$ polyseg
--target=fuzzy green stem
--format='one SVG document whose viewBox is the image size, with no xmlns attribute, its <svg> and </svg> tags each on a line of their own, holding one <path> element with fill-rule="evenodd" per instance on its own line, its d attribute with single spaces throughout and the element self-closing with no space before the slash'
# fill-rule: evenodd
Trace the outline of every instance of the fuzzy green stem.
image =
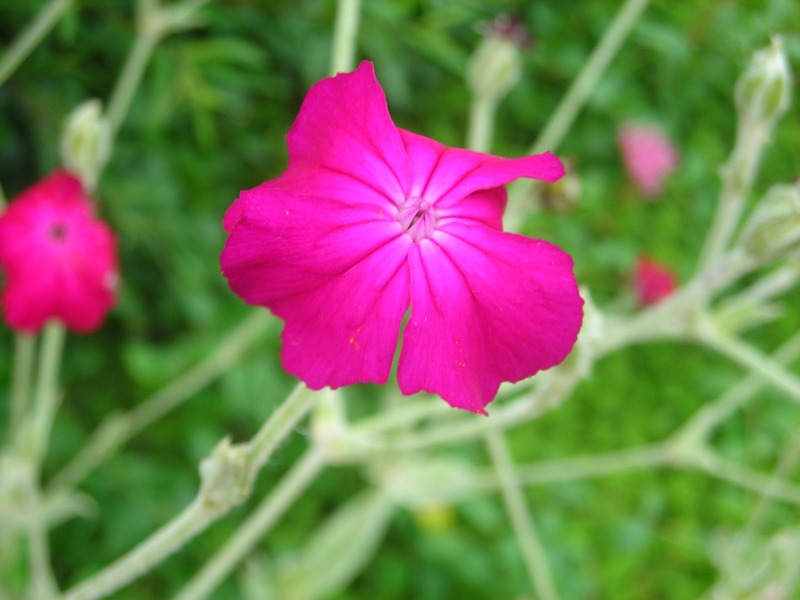
<svg viewBox="0 0 800 600">
<path fill-rule="evenodd" d="M 236 364 L 250 347 L 254 345 L 274 321 L 267 311 L 259 310 L 250 315 L 235 329 L 220 341 L 213 353 L 141 403 L 129 413 L 111 415 L 104 420 L 81 450 L 53 479 L 48 491 L 67 486 L 75 486 L 100 465 L 112 456 L 133 437 L 181 405 L 198 392 L 206 387 Z"/>
<path fill-rule="evenodd" d="M 30 566 L 29 581 L 30 598 L 40 600 L 47 600 L 58 596 L 58 587 L 51 567 L 48 525 L 44 508 L 44 504 L 39 485 L 39 472 L 30 464 L 26 489 L 27 501 L 27 523 L 28 553 Z"/>
<path fill-rule="evenodd" d="M 59 401 L 58 378 L 65 337 L 65 329 L 60 323 L 50 322 L 45 328 L 42 338 L 32 410 L 21 441 L 23 454 L 28 460 L 27 492 L 30 509 L 28 517 L 29 558 L 31 570 L 31 597 L 46 599 L 54 596 L 57 592 L 57 586 L 51 569 L 48 532 L 39 485 L 41 466 L 48 444 L 52 423 Z"/>
<path fill-rule="evenodd" d="M 339 0 L 337 4 L 337 10 L 334 28 L 332 55 L 330 73 L 332 75 L 353 70 L 355 59 L 356 41 L 358 29 L 360 6 L 360 0 Z"/>
<path fill-rule="evenodd" d="M 629 0 L 620 8 L 611 24 L 605 31 L 600 41 L 578 75 L 571 84 L 565 96 L 540 134 L 531 147 L 529 153 L 533 154 L 548 150 L 553 150 L 558 147 L 591 94 L 595 89 L 633 27 L 648 4 L 650 0 Z"/>
<path fill-rule="evenodd" d="M 37 469 L 42 460 L 46 450 L 54 415 L 57 409 L 60 397 L 57 389 L 59 372 L 65 337 L 65 329 L 60 323 L 52 322 L 45 327 L 40 352 L 37 376 L 33 400 L 33 411 L 30 424 L 29 438 L 26 442 L 27 449 Z"/>
<path fill-rule="evenodd" d="M 704 328 L 701 338 L 703 342 L 728 358 L 762 377 L 766 382 L 787 394 L 792 401 L 800 404 L 800 378 L 784 369 L 781 365 L 772 358 L 760 352 L 752 346 L 732 336 L 725 334 L 712 324 Z"/>
<path fill-rule="evenodd" d="M 539 598 L 543 600 L 558 600 L 558 595 L 544 548 L 536 530 L 535 524 L 526 504 L 511 455 L 506 441 L 501 433 L 494 431 L 487 434 L 486 441 L 498 478 L 505 505 L 527 568 L 530 581 Z"/>
<path fill-rule="evenodd" d="M 15 336 L 14 357 L 14 362 L 11 392 L 11 406 L 9 439 L 14 438 L 19 431 L 29 404 L 34 367 L 36 343 L 36 336 L 20 333 Z"/>
<path fill-rule="evenodd" d="M 314 392 L 307 388 L 303 383 L 299 383 L 292 392 L 284 403 L 280 405 L 272 416 L 250 441 L 243 447 L 248 457 L 245 464 L 254 477 L 268 460 L 279 444 L 281 444 L 297 423 L 311 408 L 314 400 Z"/>
<path fill-rule="evenodd" d="M 212 593 L 216 588 L 270 530 L 280 518 L 302 494 L 325 466 L 324 456 L 316 448 L 310 448 L 277 485 L 273 491 L 259 504 L 231 538 L 202 568 L 177 595 L 176 600 L 202 600 Z"/>
<path fill-rule="evenodd" d="M 736 141 L 731 156 L 722 169 L 722 189 L 715 214 L 700 257 L 700 271 L 707 270 L 725 251 L 731 240 L 742 213 L 747 194 L 752 184 L 764 148 L 769 139 L 770 125 L 748 122 L 739 122 Z"/>
<path fill-rule="evenodd" d="M 792 437 L 782 455 L 769 484 L 759 499 L 754 509 L 751 517 L 746 525 L 745 533 L 752 536 L 756 533 L 766 517 L 768 509 L 774 499 L 771 495 L 774 488 L 779 487 L 786 477 L 796 466 L 800 458 L 800 432 L 796 432 Z"/>
<path fill-rule="evenodd" d="M 161 33 L 142 26 L 138 34 L 132 50 L 124 66 L 120 77 L 117 81 L 109 100 L 107 114 L 110 142 L 112 146 L 115 138 L 121 126 L 148 62 L 157 44 L 161 38 Z"/>
<path fill-rule="evenodd" d="M 481 152 L 490 152 L 492 144 L 492 140 L 497 106 L 497 99 L 483 95 L 477 94 L 472 96 L 472 101 L 470 106 L 469 121 L 467 132 L 467 148 Z"/>
<path fill-rule="evenodd" d="M 776 477 L 764 474 L 733 463 L 713 453 L 708 453 L 696 467 L 712 476 L 729 482 L 764 496 L 800 506 L 800 486 Z"/>
<path fill-rule="evenodd" d="M 517 480 L 526 485 L 539 485 L 581 479 L 598 478 L 634 470 L 642 470 L 668 464 L 671 460 L 668 446 L 664 442 L 640 447 L 589 456 L 543 461 L 529 465 L 518 465 L 516 469 Z"/>
<path fill-rule="evenodd" d="M 44 5 L 29 24 L 7 49 L 0 61 L 0 85 L 2 85 L 33 50 L 51 30 L 71 5 L 74 0 L 52 0 Z"/>
<path fill-rule="evenodd" d="M 555 151 L 564 138 L 593 91 L 594 91 L 635 24 L 649 3 L 649 0 L 627 0 L 618 12 L 567 91 L 540 134 L 529 149 L 529 154 L 539 153 L 546 150 Z M 509 230 L 518 231 L 523 215 L 525 203 L 523 199 L 530 197 L 536 183 L 528 180 L 519 180 L 509 186 L 509 208 L 503 220 Z"/>
<path fill-rule="evenodd" d="M 754 374 L 747 377 L 716 400 L 699 409 L 678 431 L 674 437 L 679 437 L 683 436 L 698 440 L 706 441 L 716 426 L 751 399 L 763 386 L 765 382 L 763 377 Z M 785 365 L 797 359 L 800 354 L 800 332 L 784 343 L 775 354 L 774 360 L 779 364 Z"/>
<path fill-rule="evenodd" d="M 558 371 L 554 370 L 547 374 L 548 379 L 533 391 L 506 404 L 497 407 L 488 419 L 473 415 L 457 418 L 452 422 L 434 426 L 428 429 L 407 435 L 400 436 L 380 447 L 380 451 L 395 452 L 404 452 L 460 443 L 480 438 L 491 431 L 508 429 L 537 418 L 546 412 L 560 405 L 578 383 L 580 379 L 579 375 L 569 371 Z"/>
<path fill-rule="evenodd" d="M 63 600 L 92 600 L 110 595 L 146 572 L 186 544 L 191 539 L 227 513 L 231 508 L 244 502 L 251 494 L 252 484 L 260 469 L 270 457 L 270 453 L 281 443 L 310 409 L 312 395 L 301 383 L 263 426 L 250 443 L 239 446 L 231 446 L 223 441 L 201 465 L 202 485 L 197 497 L 182 513 L 128 553 L 98 573 L 65 593 Z"/>
<path fill-rule="evenodd" d="M 197 498 L 175 518 L 128 554 L 110 565 L 102 571 L 64 594 L 63 600 L 88 600 L 106 597 L 143 574 L 177 550 L 208 526 L 213 519 L 214 513 L 201 499 Z"/>
</svg>

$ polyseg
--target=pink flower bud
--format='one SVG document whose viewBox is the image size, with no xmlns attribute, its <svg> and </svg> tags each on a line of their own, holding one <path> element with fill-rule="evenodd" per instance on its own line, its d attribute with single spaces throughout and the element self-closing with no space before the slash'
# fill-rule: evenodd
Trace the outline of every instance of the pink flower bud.
<svg viewBox="0 0 800 600">
<path fill-rule="evenodd" d="M 665 177 L 676 168 L 678 161 L 678 154 L 670 142 L 657 127 L 623 124 L 620 128 L 618 134 L 618 141 L 626 171 L 639 191 L 649 199 L 661 193 Z"/>
<path fill-rule="evenodd" d="M 115 302 L 118 275 L 115 237 L 110 228 L 103 222 L 95 218 L 92 204 L 79 179 L 67 171 L 57 170 L 44 179 L 20 193 L 0 216 L 0 271 L 4 277 L 4 284 L 0 298 L 4 320 L 11 329 L 36 334 L 50 320 L 60 320 L 69 330 L 84 333 L 97 329 Z"/>
<path fill-rule="evenodd" d="M 634 279 L 634 286 L 639 307 L 643 307 L 657 303 L 672 294 L 678 285 L 676 275 L 671 267 L 648 257 L 640 257 L 637 261 Z"/>
</svg>

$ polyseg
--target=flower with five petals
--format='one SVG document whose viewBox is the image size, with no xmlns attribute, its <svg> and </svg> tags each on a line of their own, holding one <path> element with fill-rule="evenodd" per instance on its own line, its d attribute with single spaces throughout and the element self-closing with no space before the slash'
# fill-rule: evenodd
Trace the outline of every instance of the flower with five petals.
<svg viewBox="0 0 800 600">
<path fill-rule="evenodd" d="M 394 126 L 371 63 L 363 62 L 356 71 L 321 80 L 311 88 L 287 137 L 290 164 L 281 176 L 241 193 L 225 214 L 223 225 L 229 236 L 221 257 L 221 267 L 233 291 L 250 304 L 265 306 L 284 321 L 282 360 L 285 369 L 314 389 L 364 382 L 386 383 L 402 329 L 397 378 L 403 394 L 425 390 L 439 395 L 453 406 L 482 414 L 503 381 L 518 381 L 560 363 L 572 349 L 582 322 L 582 305 L 569 256 L 551 243 L 503 232 L 501 221 L 506 202 L 505 184 L 524 176 L 553 183 L 564 174 L 560 160 L 548 153 L 511 160 L 447 146 Z"/>
</svg>

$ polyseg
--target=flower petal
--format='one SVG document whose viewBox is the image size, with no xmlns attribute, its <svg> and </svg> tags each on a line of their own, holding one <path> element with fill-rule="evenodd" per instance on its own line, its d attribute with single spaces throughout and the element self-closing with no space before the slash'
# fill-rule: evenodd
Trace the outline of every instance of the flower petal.
<svg viewBox="0 0 800 600">
<path fill-rule="evenodd" d="M 574 345 L 582 320 L 582 303 L 572 271 L 572 259 L 558 248 L 544 241 L 501 232 L 469 221 L 453 221 L 430 239 L 413 246 L 409 255 L 411 274 L 411 314 L 404 332 L 398 370 L 398 381 L 403 394 L 410 394 L 422 390 L 438 394 L 453 406 L 480 413 L 494 397 L 502 381 L 518 381 L 561 362 Z"/>
<path fill-rule="evenodd" d="M 315 176 L 320 175 L 319 170 L 328 171 L 340 177 L 362 183 L 397 203 L 404 198 L 408 177 L 407 157 L 399 133 L 389 114 L 384 93 L 375 76 L 373 64 L 365 61 L 352 73 L 346 73 L 321 80 L 310 89 L 301 107 L 299 114 L 287 136 L 289 155 L 289 171 L 315 169 Z M 308 184 L 316 183 L 313 178 Z"/>
<path fill-rule="evenodd" d="M 367 381 L 382 383 L 388 379 L 401 322 L 409 304 L 408 248 L 412 242 L 395 219 L 368 203 L 346 202 L 330 198 L 299 195 L 275 188 L 270 182 L 243 194 L 240 200 L 241 218 L 233 229 L 221 257 L 222 269 L 233 291 L 250 303 L 265 306 L 286 322 L 282 355 L 284 367 L 315 390 L 325 386 L 337 387 Z"/>
<path fill-rule="evenodd" d="M 448 207 L 476 191 L 499 187 L 522 177 L 538 179 L 550 183 L 557 181 L 564 175 L 564 168 L 559 159 L 549 152 L 515 159 L 505 158 L 458 148 L 449 148 L 431 139 L 403 130 L 399 130 L 409 158 L 412 184 L 408 195 L 423 197 L 434 203 L 439 210 Z"/>
</svg>

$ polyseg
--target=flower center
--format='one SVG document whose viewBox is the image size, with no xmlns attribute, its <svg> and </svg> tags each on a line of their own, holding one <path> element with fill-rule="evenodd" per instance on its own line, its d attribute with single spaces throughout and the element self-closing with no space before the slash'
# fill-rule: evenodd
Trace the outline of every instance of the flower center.
<svg viewBox="0 0 800 600">
<path fill-rule="evenodd" d="M 431 237 L 436 228 L 438 220 L 438 216 L 432 206 L 429 202 L 418 197 L 413 197 L 405 199 L 399 206 L 396 217 L 407 234 L 416 242 Z"/>
<path fill-rule="evenodd" d="M 66 226 L 62 223 L 57 222 L 51 225 L 48 232 L 49 237 L 54 241 L 60 242 L 65 240 L 68 235 L 68 231 Z"/>
</svg>

